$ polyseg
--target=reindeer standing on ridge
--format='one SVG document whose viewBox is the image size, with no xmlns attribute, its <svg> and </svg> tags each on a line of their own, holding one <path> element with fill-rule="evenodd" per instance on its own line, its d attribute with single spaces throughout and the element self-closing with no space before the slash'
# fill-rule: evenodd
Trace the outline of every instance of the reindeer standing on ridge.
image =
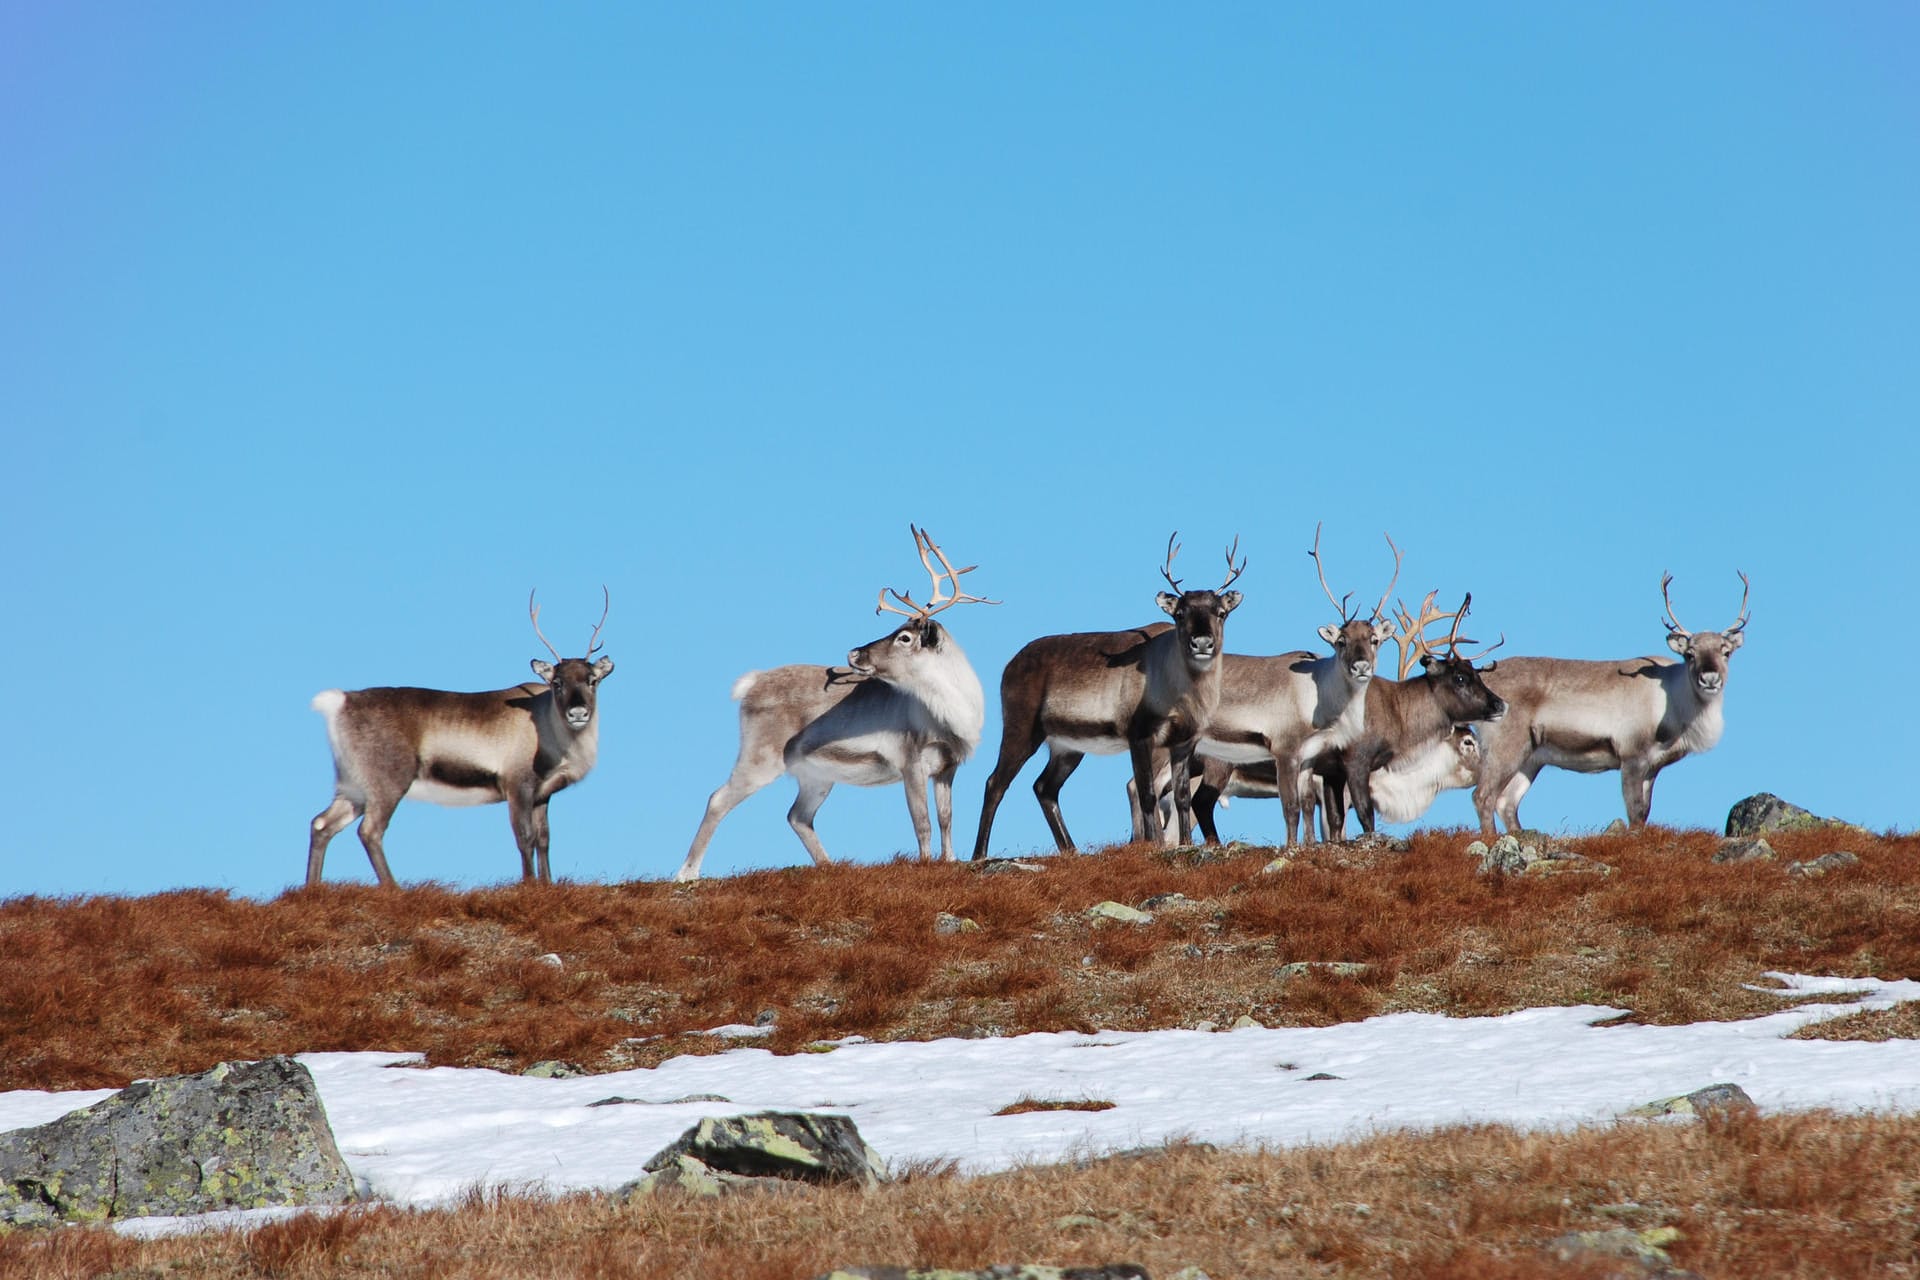
<svg viewBox="0 0 1920 1280">
<path fill-rule="evenodd" d="M 1224 652 L 1224 620 L 1242 601 L 1242 593 L 1226 589 L 1242 574 L 1246 561 L 1234 564 L 1238 539 L 1227 551 L 1228 575 L 1218 589 L 1184 591 L 1169 570 L 1179 548 L 1171 536 L 1162 573 L 1173 592 L 1159 592 L 1156 603 L 1174 620 L 1129 630 L 1045 636 L 1028 643 L 1008 662 L 1001 679 L 1002 739 L 998 760 L 986 785 L 973 859 L 986 858 L 995 813 L 1013 779 L 1044 743 L 1050 756 L 1033 788 L 1060 851 L 1076 850 L 1057 803 L 1061 787 L 1087 754 L 1130 753 L 1136 785 L 1149 795 L 1156 750 L 1171 760 L 1180 839 L 1190 840 L 1192 817 L 1186 778 L 1194 745 L 1209 723 L 1220 698 L 1219 656 Z M 1156 807 L 1135 811 L 1135 839 L 1160 840 L 1161 825 Z"/>
<path fill-rule="evenodd" d="M 591 662 L 607 612 L 595 627 L 584 658 L 563 659 L 538 628 L 538 611 L 530 592 L 529 609 L 534 631 L 556 661 L 532 660 L 535 681 L 491 692 L 467 693 L 405 687 L 323 691 L 311 703 L 325 717 L 336 770 L 335 798 L 311 823 L 306 884 L 319 885 L 326 850 L 333 837 L 359 817 L 359 835 L 380 885 L 395 885 L 382 848 L 384 832 L 402 798 L 447 805 L 506 803 L 526 880 L 551 881 L 547 804 L 554 794 L 587 776 L 598 756 L 597 685 L 614 670 L 610 657 Z"/>
<path fill-rule="evenodd" d="M 1620 770 L 1627 823 L 1636 828 L 1649 821 L 1653 783 L 1662 769 L 1687 755 L 1712 749 L 1722 735 L 1724 693 L 1730 658 L 1743 644 L 1750 582 L 1742 572 L 1743 596 L 1737 619 L 1723 632 L 1690 632 L 1678 623 L 1667 592 L 1673 577 L 1668 572 L 1661 581 L 1669 646 L 1681 661 L 1658 657 L 1605 661 L 1526 657 L 1505 659 L 1487 682 L 1513 709 L 1507 718 L 1482 730 L 1483 767 L 1474 801 L 1485 837 L 1493 838 L 1496 812 L 1511 831 L 1519 828 L 1518 806 L 1541 768 L 1551 766 L 1586 773 Z"/>
<path fill-rule="evenodd" d="M 877 611 L 903 615 L 909 620 L 885 636 L 849 652 L 847 668 L 797 664 L 744 674 L 733 685 L 732 697 L 740 703 L 740 752 L 729 778 L 712 795 L 676 881 L 697 880 L 706 848 L 722 819 L 742 801 L 785 773 L 793 774 L 800 788 L 787 820 L 818 866 L 831 861 L 813 826 L 813 818 L 836 783 L 869 786 L 903 782 L 922 862 L 931 857 L 927 783 L 933 784 L 942 860 L 953 861 L 951 784 L 956 771 L 976 747 L 984 724 L 984 692 L 963 651 L 935 615 L 958 603 L 999 603 L 958 592 L 958 580 L 977 566 L 955 570 L 925 530 L 910 526 L 919 556 L 932 581 L 927 603 L 915 603 L 908 593 L 881 589 Z"/>
</svg>

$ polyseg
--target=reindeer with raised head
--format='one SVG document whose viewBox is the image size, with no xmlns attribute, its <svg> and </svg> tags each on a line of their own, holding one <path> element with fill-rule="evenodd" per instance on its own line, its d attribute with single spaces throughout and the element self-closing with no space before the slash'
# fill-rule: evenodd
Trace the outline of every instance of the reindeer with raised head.
<svg viewBox="0 0 1920 1280">
<path fill-rule="evenodd" d="M 531 660 L 539 680 L 489 692 L 454 692 L 406 687 L 323 691 L 311 703 L 325 717 L 336 770 L 335 797 L 311 822 L 306 884 L 319 885 L 326 849 L 334 836 L 360 818 L 359 835 L 380 885 L 395 886 L 383 849 L 384 832 L 402 798 L 458 806 L 505 802 L 521 858 L 523 879 L 550 882 L 548 803 L 553 795 L 584 778 L 596 763 L 598 735 L 597 688 L 615 666 L 609 657 L 593 660 L 611 601 L 603 589 L 604 609 L 583 658 L 562 658 L 538 628 L 538 609 L 530 592 L 529 609 L 534 630 L 555 661 Z"/>
<path fill-rule="evenodd" d="M 1441 612 L 1434 604 L 1437 592 L 1428 593 L 1416 618 L 1400 603 L 1396 611 L 1399 648 L 1398 680 L 1374 679 L 1367 693 L 1362 733 L 1340 751 L 1320 756 L 1312 766 L 1325 794 L 1325 821 L 1330 839 L 1343 838 L 1345 809 L 1349 798 L 1364 833 L 1375 832 L 1377 815 L 1398 823 L 1415 819 L 1446 786 L 1471 786 L 1477 775 L 1479 748 L 1466 725 L 1501 720 L 1508 705 L 1488 688 L 1484 678 L 1496 670 L 1497 662 L 1476 669 L 1475 662 L 1504 643 L 1504 638 L 1477 654 L 1461 655 L 1459 630 L 1471 607 L 1471 594 L 1451 613 Z M 1427 628 L 1451 620 L 1444 653 L 1427 639 Z M 1470 758 L 1475 771 L 1458 782 Z M 1376 781 L 1390 794 L 1374 795 Z M 1416 661 L 1422 673 L 1412 675 Z"/>
<path fill-rule="evenodd" d="M 1143 790 L 1152 783 L 1155 750 L 1166 753 L 1174 776 L 1178 827 L 1182 841 L 1190 839 L 1192 818 L 1186 778 L 1194 746 L 1209 724 L 1220 695 L 1220 669 L 1226 617 L 1241 603 L 1242 593 L 1228 589 L 1246 568 L 1244 558 L 1236 566 L 1237 540 L 1227 550 L 1227 577 L 1217 589 L 1185 591 L 1169 571 L 1180 547 L 1171 536 L 1162 573 L 1172 590 L 1157 593 L 1157 604 L 1174 620 L 1127 630 L 1045 636 L 1028 643 L 1008 663 L 1001 678 L 1002 738 L 998 760 L 986 786 L 973 858 L 985 859 L 996 809 L 1021 768 L 1045 744 L 1050 756 L 1033 788 L 1060 852 L 1076 851 L 1057 803 L 1061 787 L 1087 754 L 1130 754 L 1135 781 Z M 1158 841 L 1162 832 L 1157 807 L 1136 808 L 1135 837 Z"/>
<path fill-rule="evenodd" d="M 1317 525 L 1312 557 L 1325 595 L 1340 613 L 1340 623 L 1320 626 L 1317 633 L 1335 650 L 1331 655 L 1319 656 L 1304 650 L 1269 656 L 1224 655 L 1219 703 L 1198 747 L 1200 754 L 1236 764 L 1275 763 L 1288 845 L 1297 844 L 1310 762 L 1324 753 L 1342 751 L 1363 729 L 1368 686 L 1373 682 L 1378 648 L 1396 633 L 1383 611 L 1396 583 L 1403 553 L 1387 538 L 1394 557 L 1394 574 L 1369 619 L 1350 613 L 1351 592 L 1337 600 L 1326 581 L 1318 550 L 1321 528 Z M 1184 798 L 1184 787 L 1174 785 L 1176 804 Z"/>
<path fill-rule="evenodd" d="M 1483 768 L 1474 799 L 1484 835 L 1494 836 L 1496 812 L 1510 830 L 1519 830 L 1518 806 L 1541 768 L 1551 766 L 1586 773 L 1620 770 L 1627 821 L 1632 828 L 1647 824 L 1654 782 L 1661 770 L 1685 756 L 1711 749 L 1722 737 L 1724 692 L 1731 656 L 1744 642 L 1750 582 L 1742 572 L 1743 595 L 1736 621 L 1724 631 L 1690 632 L 1680 624 L 1669 601 L 1670 573 L 1661 582 L 1669 646 L 1680 660 L 1651 656 L 1615 661 L 1522 657 L 1505 659 L 1487 682 L 1511 707 L 1510 716 L 1482 731 Z"/>
<path fill-rule="evenodd" d="M 958 580 L 978 566 L 955 569 L 924 529 L 910 526 L 922 565 L 932 578 L 928 601 L 916 604 L 909 593 L 882 588 L 876 613 L 891 612 L 909 619 L 886 635 L 849 652 L 846 668 L 794 664 L 745 674 L 733 685 L 732 697 L 740 703 L 740 752 L 729 778 L 710 796 L 705 814 L 675 880 L 697 880 L 708 843 L 721 820 L 742 801 L 787 772 L 795 777 L 800 790 L 786 818 L 817 866 L 831 861 L 812 823 L 815 815 L 836 783 L 865 786 L 903 783 L 922 862 L 931 858 L 927 786 L 932 781 L 942 860 L 952 861 L 952 777 L 977 746 L 984 722 L 984 692 L 962 649 L 936 615 L 960 603 L 1000 603 L 960 592 Z"/>
</svg>

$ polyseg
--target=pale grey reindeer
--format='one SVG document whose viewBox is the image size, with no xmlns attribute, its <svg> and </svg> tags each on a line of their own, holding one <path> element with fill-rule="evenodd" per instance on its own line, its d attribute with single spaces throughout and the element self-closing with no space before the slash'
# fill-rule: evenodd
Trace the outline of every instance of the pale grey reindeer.
<svg viewBox="0 0 1920 1280">
<path fill-rule="evenodd" d="M 1218 589 L 1184 591 L 1169 570 L 1179 549 L 1171 536 L 1162 574 L 1173 591 L 1157 593 L 1156 601 L 1174 621 L 1125 630 L 1045 636 L 1028 643 L 1008 663 L 1001 678 L 1002 738 L 998 760 L 986 785 L 973 859 L 986 858 L 996 809 L 1023 765 L 1045 744 L 1050 755 L 1033 789 L 1061 852 L 1076 850 L 1057 803 L 1061 787 L 1087 754 L 1130 754 L 1136 785 L 1145 790 L 1152 782 L 1155 750 L 1164 751 L 1174 775 L 1177 819 L 1182 841 L 1190 838 L 1192 818 L 1186 778 L 1194 745 L 1209 723 L 1220 696 L 1219 659 L 1223 652 L 1225 619 L 1242 601 L 1242 592 L 1227 590 L 1245 569 L 1244 558 L 1236 566 L 1237 540 L 1227 550 L 1228 575 Z M 1135 839 L 1160 839 L 1158 807 L 1140 815 L 1136 805 Z"/>
<path fill-rule="evenodd" d="M 596 763 L 598 738 L 597 687 L 614 669 L 610 657 L 592 661 L 611 601 L 604 591 L 603 617 L 594 628 L 585 658 L 562 658 L 538 628 L 538 609 L 530 592 L 529 611 L 536 634 L 556 661 L 532 660 L 531 667 L 540 680 L 489 692 L 455 692 L 409 687 L 380 687 L 349 691 L 330 689 L 316 695 L 311 705 L 325 717 L 336 773 L 335 797 L 311 822 L 306 884 L 319 885 L 326 851 L 332 838 L 359 817 L 359 835 L 380 885 L 395 886 L 384 852 L 382 836 L 403 798 L 457 806 L 506 802 L 525 880 L 550 881 L 548 803 L 553 795 L 584 778 Z"/>
<path fill-rule="evenodd" d="M 1273 760 L 1278 776 L 1288 846 L 1298 842 L 1309 763 L 1324 753 L 1341 751 L 1360 736 L 1364 726 L 1366 699 L 1380 645 L 1395 635 L 1393 623 L 1382 614 L 1397 578 L 1403 553 L 1387 538 L 1394 557 L 1394 574 L 1369 620 L 1348 614 L 1352 593 L 1337 600 L 1326 581 L 1318 550 L 1321 528 L 1317 525 L 1312 555 L 1323 591 L 1342 616 L 1339 623 L 1320 626 L 1318 633 L 1335 651 L 1322 657 L 1302 650 L 1271 656 L 1225 655 L 1221 667 L 1219 704 L 1198 745 L 1199 754 L 1241 765 Z M 1176 803 L 1182 799 L 1183 787 L 1174 787 Z"/>
<path fill-rule="evenodd" d="M 915 603 L 909 593 L 881 589 L 877 611 L 901 614 L 909 620 L 885 636 L 849 652 L 847 668 L 794 664 L 745 674 L 733 686 L 732 697 L 740 703 L 740 751 L 730 776 L 712 795 L 676 881 L 697 880 L 707 846 L 722 819 L 742 801 L 787 772 L 795 777 L 800 790 L 786 818 L 817 866 L 831 861 L 812 823 L 815 815 L 836 783 L 866 786 L 903 782 L 922 862 L 931 859 L 927 785 L 933 784 L 942 860 L 953 861 L 951 784 L 956 770 L 975 750 L 984 724 L 984 692 L 962 649 L 935 615 L 959 603 L 999 603 L 960 592 L 957 581 L 978 566 L 955 570 L 925 530 L 910 526 L 921 561 L 932 580 L 927 603 Z"/>
<path fill-rule="evenodd" d="M 1612 661 L 1525 657 L 1505 659 L 1487 683 L 1512 707 L 1508 717 L 1482 731 L 1483 768 L 1474 799 L 1484 835 L 1494 836 L 1496 813 L 1511 831 L 1519 829 L 1519 804 L 1541 768 L 1548 766 L 1586 773 L 1620 770 L 1627 821 L 1632 828 L 1645 825 L 1650 815 L 1653 784 L 1661 770 L 1687 755 L 1712 749 L 1722 736 L 1724 694 L 1731 655 L 1743 644 L 1751 582 L 1742 572 L 1743 594 L 1737 620 L 1723 632 L 1690 632 L 1678 623 L 1669 599 L 1670 573 L 1661 582 L 1669 647 L 1680 659 L 1651 656 Z"/>
</svg>

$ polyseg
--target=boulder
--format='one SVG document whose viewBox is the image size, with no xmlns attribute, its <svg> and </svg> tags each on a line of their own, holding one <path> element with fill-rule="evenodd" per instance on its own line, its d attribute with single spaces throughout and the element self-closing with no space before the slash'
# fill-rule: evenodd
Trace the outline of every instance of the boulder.
<svg viewBox="0 0 1920 1280">
<path fill-rule="evenodd" d="M 1104 920 L 1127 923 L 1142 924 L 1151 923 L 1153 918 L 1151 914 L 1112 900 L 1107 900 L 1088 908 L 1085 914 L 1097 922 Z"/>
<path fill-rule="evenodd" d="M 1822 817 L 1769 793 L 1762 792 L 1741 800 L 1730 809 L 1724 833 L 1729 837 L 1757 836 L 1770 833 L 1807 830 L 1846 825 Z"/>
<path fill-rule="evenodd" d="M 1711 860 L 1716 863 L 1737 863 L 1774 860 L 1777 854 L 1763 837 L 1723 839 L 1719 849 L 1712 855 Z"/>
<path fill-rule="evenodd" d="M 747 1115 L 705 1118 L 645 1163 L 646 1175 L 620 1189 L 623 1198 L 674 1189 L 707 1196 L 777 1186 L 784 1181 L 871 1186 L 885 1179 L 883 1162 L 860 1136 L 852 1120 L 845 1116 L 790 1112 L 764 1112 Z"/>
<path fill-rule="evenodd" d="M 1799 861 L 1788 864 L 1787 875 L 1798 878 L 1817 878 L 1831 871 L 1858 865 L 1860 860 L 1856 854 L 1846 851 L 1835 851 L 1811 860 Z"/>
<path fill-rule="evenodd" d="M 1721 1083 L 1703 1087 L 1688 1094 L 1657 1100 L 1632 1109 L 1627 1114 L 1637 1117 L 1652 1118 L 1671 1115 L 1694 1116 L 1715 1113 L 1757 1112 L 1757 1106 L 1742 1087 L 1733 1083 Z"/>
<path fill-rule="evenodd" d="M 0 1134 L 0 1227 L 149 1216 L 178 1216 L 230 1209 L 347 1203 L 356 1198 L 353 1179 L 339 1153 L 310 1071 L 293 1058 L 282 1056 L 251 1062 L 222 1063 L 208 1072 L 138 1082 L 103 1100 L 44 1125 Z"/>
<path fill-rule="evenodd" d="M 936 935 L 949 936 L 979 931 L 981 927 L 978 923 L 970 918 L 943 911 L 936 914 L 933 928 Z"/>
</svg>

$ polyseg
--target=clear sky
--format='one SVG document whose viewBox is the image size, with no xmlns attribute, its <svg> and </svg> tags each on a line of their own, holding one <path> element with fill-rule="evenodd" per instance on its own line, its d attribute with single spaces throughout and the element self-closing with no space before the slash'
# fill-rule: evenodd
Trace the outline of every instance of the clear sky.
<svg viewBox="0 0 1920 1280">
<path fill-rule="evenodd" d="M 588 881 L 670 875 L 736 750 L 735 677 L 784 662 L 832 662 L 888 628 L 871 610 L 880 586 L 923 586 L 906 527 L 922 522 L 1001 604 L 947 614 L 989 692 L 987 738 L 956 784 L 958 840 L 968 846 L 997 738 L 999 669 L 1031 637 L 1151 621 L 1167 534 L 1181 530 L 1185 575 L 1204 582 L 1236 533 L 1249 562 L 1227 643 L 1241 653 L 1312 647 L 1329 613 L 1306 554 L 1317 520 L 1335 588 L 1378 595 L 1390 566 L 1383 530 L 1407 550 L 1400 594 L 1474 592 L 1476 633 L 1507 634 L 1507 652 L 1609 658 L 1662 651 L 1660 573 L 1691 629 L 1731 622 L 1744 569 L 1754 581 L 1748 644 L 1733 660 L 1722 745 L 1663 775 L 1655 820 L 1718 826 L 1733 800 L 1762 788 L 1875 827 L 1914 827 L 1915 699 L 1897 672 L 1898 645 L 1920 628 L 1910 549 L 1920 379 L 1920 19 L 1911 5 L 1611 6 L 582 6 L 558 12 L 464 6 L 16 5 L 0 10 L 0 426 L 6 444 L 7 699 L 0 758 L 15 810 L 0 839 L 0 894 L 130 892 L 203 884 L 269 895 L 303 876 L 306 822 L 329 800 L 332 772 L 314 692 L 387 683 L 489 689 L 528 678 L 530 586 L 555 644 L 577 653 L 611 590 L 600 767 L 553 805 L 555 872 Z M 519 874 L 504 810 L 406 806 L 387 837 L 396 875 L 473 885 Z M 784 779 L 731 815 L 708 852 L 707 873 L 804 863 Z M 818 819 L 829 850 L 865 862 L 913 848 L 899 789 L 837 789 Z M 1595 829 L 1621 812 L 1617 778 L 1546 773 L 1526 802 L 1530 825 Z M 1085 845 L 1125 837 L 1122 764 L 1090 759 L 1064 793 L 1068 819 Z M 995 852 L 1051 848 L 1030 788 L 1031 764 L 996 821 Z M 1239 801 L 1222 819 L 1227 835 L 1274 838 L 1279 805 Z M 329 879 L 370 878 L 355 838 L 334 842 Z M 1428 821 L 1469 822 L 1466 794 L 1449 794 Z"/>
</svg>

